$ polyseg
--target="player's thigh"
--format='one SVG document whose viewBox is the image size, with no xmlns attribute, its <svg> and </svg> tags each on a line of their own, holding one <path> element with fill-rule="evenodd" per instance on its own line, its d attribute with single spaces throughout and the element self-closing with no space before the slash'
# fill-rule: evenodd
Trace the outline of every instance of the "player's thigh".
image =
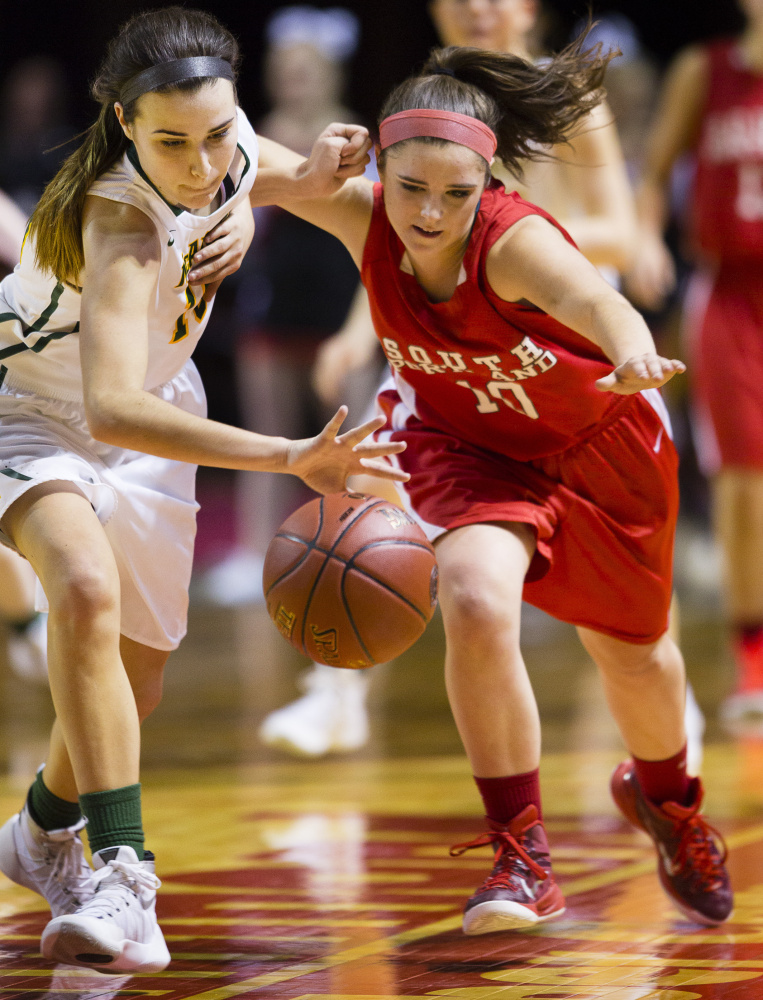
<svg viewBox="0 0 763 1000">
<path fill-rule="evenodd" d="M 3 532 L 29 561 L 41 581 L 49 601 L 53 604 L 69 590 L 76 587 L 84 595 L 98 601 L 118 599 L 119 581 L 115 560 L 102 526 L 90 502 L 73 483 L 66 481 L 52 481 L 32 487 L 8 508 L 0 526 Z"/>
</svg>

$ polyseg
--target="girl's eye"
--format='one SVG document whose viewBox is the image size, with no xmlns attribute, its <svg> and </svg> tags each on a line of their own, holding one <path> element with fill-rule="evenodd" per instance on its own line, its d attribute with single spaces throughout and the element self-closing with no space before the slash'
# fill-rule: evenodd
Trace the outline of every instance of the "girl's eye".
<svg viewBox="0 0 763 1000">
<path fill-rule="evenodd" d="M 403 189 L 407 191 L 416 193 L 421 191 L 422 189 L 418 186 L 404 182 L 400 182 Z"/>
<path fill-rule="evenodd" d="M 456 190 L 450 192 L 451 196 L 458 199 L 463 199 L 469 196 L 470 192 L 463 190 Z"/>
<path fill-rule="evenodd" d="M 209 137 L 213 140 L 221 140 L 227 137 L 230 133 L 230 128 L 226 128 L 226 129 L 220 132 L 214 134 Z"/>
<path fill-rule="evenodd" d="M 174 140 L 166 139 L 161 141 L 161 145 L 167 148 L 173 148 L 178 147 L 182 145 L 182 140 Z"/>
</svg>

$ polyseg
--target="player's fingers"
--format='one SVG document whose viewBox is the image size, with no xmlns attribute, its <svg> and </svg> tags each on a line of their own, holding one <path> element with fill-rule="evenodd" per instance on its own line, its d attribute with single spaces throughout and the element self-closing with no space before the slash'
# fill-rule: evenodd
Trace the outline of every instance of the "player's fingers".
<svg viewBox="0 0 763 1000">
<path fill-rule="evenodd" d="M 348 413 L 348 409 L 346 405 L 342 405 L 326 425 L 320 435 L 322 438 L 333 439 L 337 437 L 338 432 Z"/>
<path fill-rule="evenodd" d="M 350 125 L 345 128 L 346 143 L 342 150 L 342 157 L 351 156 L 366 150 L 370 146 L 372 141 L 370 138 L 368 130 L 362 126 Z"/>
<path fill-rule="evenodd" d="M 371 441 L 367 442 L 362 442 L 354 446 L 353 450 L 356 454 L 368 457 L 377 455 L 398 454 L 406 449 L 406 443 L 401 441 L 394 442 L 390 441 L 382 442 Z"/>
<path fill-rule="evenodd" d="M 345 178 L 356 176 L 362 176 L 365 172 L 367 166 L 371 160 L 370 156 L 366 155 L 359 161 L 350 163 L 343 161 L 335 172 L 336 177 Z"/>
<path fill-rule="evenodd" d="M 196 251 L 191 259 L 192 265 L 196 265 L 214 258 L 227 251 L 233 243 L 233 239 L 232 234 L 226 234 L 217 239 L 204 244 Z"/>
<path fill-rule="evenodd" d="M 409 474 L 386 463 L 381 460 L 366 458 L 360 458 L 360 464 L 367 469 L 372 470 L 384 479 L 400 482 L 407 482 L 410 478 Z"/>
<path fill-rule="evenodd" d="M 386 423 L 386 418 L 380 414 L 367 421 L 358 427 L 350 429 L 342 435 L 339 439 L 342 444 L 356 445 L 370 434 L 379 429 Z"/>
<path fill-rule="evenodd" d="M 223 277 L 237 270 L 240 265 L 241 259 L 239 253 L 229 253 L 206 262 L 203 266 L 193 268 L 189 273 L 189 282 L 196 283 L 207 280 L 219 280 Z"/>
<path fill-rule="evenodd" d="M 613 372 L 595 381 L 596 388 L 600 391 L 616 391 L 619 384 L 614 372 Z"/>
</svg>

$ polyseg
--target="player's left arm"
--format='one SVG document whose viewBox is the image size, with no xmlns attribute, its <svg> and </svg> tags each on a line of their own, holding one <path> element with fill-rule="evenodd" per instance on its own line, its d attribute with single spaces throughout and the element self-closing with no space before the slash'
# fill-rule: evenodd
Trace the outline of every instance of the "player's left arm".
<svg viewBox="0 0 763 1000">
<path fill-rule="evenodd" d="M 679 360 L 664 358 L 657 353 L 651 333 L 640 314 L 614 289 L 604 280 L 594 266 L 562 236 L 554 226 L 539 216 L 530 215 L 521 220 L 504 233 L 489 252 L 487 263 L 487 278 L 493 290 L 506 301 L 527 301 L 599 346 L 614 366 L 614 371 L 595 383 L 600 390 L 628 394 L 663 385 L 676 374 L 685 370 L 685 365 Z"/>
</svg>

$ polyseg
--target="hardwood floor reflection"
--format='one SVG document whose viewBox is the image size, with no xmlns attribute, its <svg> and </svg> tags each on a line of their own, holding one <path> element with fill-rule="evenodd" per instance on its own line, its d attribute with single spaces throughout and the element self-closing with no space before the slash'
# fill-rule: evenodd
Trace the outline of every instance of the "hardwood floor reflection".
<svg viewBox="0 0 763 1000">
<path fill-rule="evenodd" d="M 733 919 L 722 928 L 700 928 L 680 918 L 658 890 L 652 846 L 619 818 L 608 794 L 608 774 L 622 756 L 621 742 L 604 706 L 598 679 L 572 630 L 528 610 L 524 648 L 545 723 L 542 781 L 555 866 L 569 904 L 565 916 L 532 933 L 463 937 L 459 920 L 464 901 L 490 867 L 489 850 L 450 859 L 448 845 L 474 837 L 481 828 L 480 806 L 447 705 L 442 676 L 442 626 L 437 618 L 414 650 L 372 674 L 370 743 L 355 754 L 316 761 L 294 761 L 258 742 L 257 727 L 265 713 L 292 697 L 302 661 L 281 638 L 259 606 L 233 611 L 194 606 L 189 637 L 169 662 L 164 703 L 144 727 L 145 829 L 163 881 L 158 908 L 174 961 L 162 975 L 109 978 L 62 967 L 47 969 L 37 949 L 46 914 L 39 898 L 0 877 L 0 999 L 153 996 L 222 1000 L 231 997 L 358 1000 L 445 996 L 461 1000 L 519 1000 L 539 997 L 620 1000 L 744 999 L 763 996 L 763 735 L 733 736 L 719 726 L 715 708 L 732 683 L 718 615 L 691 605 L 684 607 L 683 644 L 693 685 L 708 722 L 704 766 L 708 814 L 725 834 L 738 903 Z M 48 692 L 16 680 L 0 661 L 0 816 L 17 809 L 45 749 L 52 714 Z"/>
</svg>

